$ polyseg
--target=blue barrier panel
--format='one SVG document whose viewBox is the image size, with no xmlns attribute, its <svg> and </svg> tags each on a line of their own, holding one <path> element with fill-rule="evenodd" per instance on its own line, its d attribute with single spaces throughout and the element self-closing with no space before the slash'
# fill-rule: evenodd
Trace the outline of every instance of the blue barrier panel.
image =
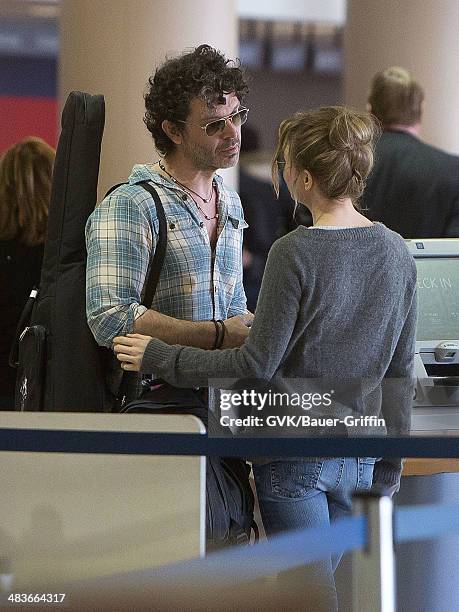
<svg viewBox="0 0 459 612">
<path fill-rule="evenodd" d="M 98 432 L 59 430 L 43 430 L 0 428 L 0 450 L 17 451 L 131 454 L 232 456 L 241 457 L 253 457 L 332 456 L 371 456 L 431 457 L 438 458 L 458 456 L 459 440 L 453 437 L 442 438 L 440 445 L 437 438 L 384 438 L 314 438 L 245 438 L 241 437 L 225 438 L 214 438 L 199 434 L 116 432 Z"/>
<path fill-rule="evenodd" d="M 238 548 L 213 554 L 203 560 L 199 559 L 163 567 L 145 575 L 159 579 L 192 583 L 204 579 L 227 582 L 238 580 L 251 580 L 268 575 L 272 575 L 333 555 L 349 552 L 367 545 L 367 518 L 362 516 L 339 519 L 330 526 L 297 531 L 276 537 L 251 548 Z M 430 506 L 405 507 L 394 510 L 395 527 L 394 532 L 394 542 L 429 539 L 456 532 L 459 533 L 459 506 Z"/>
<path fill-rule="evenodd" d="M 454 533 L 459 533 L 459 506 L 454 506 L 425 505 L 421 506 L 409 506 L 396 509 L 394 513 L 394 538 L 396 542 L 404 542 L 416 540 L 423 540 L 437 538 L 443 535 L 451 535 Z"/>
<path fill-rule="evenodd" d="M 147 570 L 133 572 L 74 583 L 68 588 L 80 588 L 84 586 L 108 589 L 112 586 L 117 589 L 140 588 L 142 584 L 178 585 L 182 588 L 204 583 L 223 585 L 241 581 L 250 581 L 292 569 L 318 560 L 330 555 L 345 553 L 363 547 L 367 544 L 367 518 L 362 516 L 339 519 L 327 527 L 320 527 L 287 533 L 250 547 L 235 547 L 211 554 L 203 559 L 198 558 Z M 409 506 L 394 510 L 395 524 L 394 541 L 399 542 L 427 539 L 455 532 L 459 533 L 459 506 L 439 506 L 429 505 L 415 507 Z"/>
<path fill-rule="evenodd" d="M 84 581 L 84 584 L 96 583 L 103 588 L 109 588 L 111 584 L 117 589 L 138 588 L 143 583 L 151 585 L 152 581 L 164 584 L 180 585 L 181 588 L 204 582 L 222 585 L 229 584 L 239 581 L 250 581 L 310 563 L 325 556 L 338 554 L 364 546 L 366 538 L 366 516 L 345 518 L 338 520 L 325 529 L 320 527 L 290 533 L 276 537 L 251 547 L 239 546 L 213 553 L 202 559 L 198 558 L 152 569 L 102 578 L 92 581 Z"/>
</svg>

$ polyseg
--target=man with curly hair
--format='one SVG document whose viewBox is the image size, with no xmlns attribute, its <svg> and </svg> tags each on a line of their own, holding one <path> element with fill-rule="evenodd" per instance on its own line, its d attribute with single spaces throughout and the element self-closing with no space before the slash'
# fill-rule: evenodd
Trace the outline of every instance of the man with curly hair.
<svg viewBox="0 0 459 612">
<path fill-rule="evenodd" d="M 233 166 L 238 162 L 241 136 L 240 128 L 249 112 L 241 105 L 248 89 L 244 74 L 237 63 L 226 59 L 221 53 L 207 45 L 201 45 L 192 51 L 166 61 L 149 80 L 149 88 L 145 96 L 145 123 L 161 156 L 159 162 L 134 166 L 127 184 L 120 186 L 101 202 L 89 219 L 87 226 L 87 313 L 88 323 L 98 343 L 111 348 L 114 337 L 131 333 L 148 334 L 172 344 L 179 343 L 207 349 L 238 346 L 244 343 L 252 316 L 247 310 L 242 280 L 242 231 L 246 225 L 238 194 L 224 184 L 216 170 Z M 151 308 L 141 305 L 141 297 L 152 249 L 156 247 L 158 236 L 158 221 L 152 197 L 138 184 L 149 181 L 160 196 L 167 218 L 167 247 L 165 259 Z"/>
</svg>

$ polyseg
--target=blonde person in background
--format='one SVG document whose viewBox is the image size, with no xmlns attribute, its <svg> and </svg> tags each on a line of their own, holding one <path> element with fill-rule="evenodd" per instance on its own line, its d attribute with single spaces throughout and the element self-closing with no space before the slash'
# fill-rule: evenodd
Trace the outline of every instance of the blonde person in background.
<svg viewBox="0 0 459 612">
<path fill-rule="evenodd" d="M 406 238 L 432 238 L 459 237 L 459 156 L 448 153 L 423 141 L 421 136 L 424 107 L 424 89 L 405 68 L 394 66 L 374 75 L 368 99 L 368 109 L 381 122 L 383 133 L 376 146 L 376 161 L 368 180 L 362 203 L 368 217 L 384 224 Z"/>
<path fill-rule="evenodd" d="M 31 289 L 39 283 L 43 254 L 49 207 L 55 150 L 41 139 L 31 137 L 17 143 L 4 153 L 0 161 L 0 352 L 0 410 L 14 410 L 14 390 L 16 371 L 8 366 L 8 357 L 17 322 Z"/>
<path fill-rule="evenodd" d="M 277 189 L 279 165 L 293 199 L 306 206 L 312 214 L 314 225 L 310 228 L 301 226 L 275 242 L 268 257 L 253 325 L 244 346 L 236 349 L 211 352 L 171 345 L 139 334 L 115 338 L 115 351 L 125 370 L 151 370 L 174 385 L 206 385 L 209 378 L 255 378 L 269 380 L 288 389 L 288 382 L 309 379 L 355 379 L 368 386 L 357 402 L 362 415 L 382 416 L 387 434 L 397 435 L 409 433 L 412 392 L 412 376 L 416 315 L 416 274 L 414 262 L 400 236 L 379 223 L 372 223 L 359 212 L 357 205 L 373 163 L 374 140 L 378 130 L 371 115 L 343 107 L 326 107 L 293 115 L 281 124 L 273 166 L 273 182 Z M 371 457 L 297 458 L 254 459 L 253 469 L 262 518 L 268 537 L 287 530 L 323 526 L 350 513 L 352 494 L 378 484 L 398 489 L 402 462 L 377 461 Z M 340 556 L 325 559 L 304 570 L 304 579 L 312 577 L 314 585 L 320 588 L 326 609 L 337 610 L 337 597 L 333 575 Z M 372 435 L 372 430 L 348 431 L 341 422 L 341 435 Z M 324 414 L 329 417 L 340 417 L 340 407 L 333 403 Z M 326 437 L 337 435 L 337 428 L 324 426 L 318 433 Z"/>
</svg>

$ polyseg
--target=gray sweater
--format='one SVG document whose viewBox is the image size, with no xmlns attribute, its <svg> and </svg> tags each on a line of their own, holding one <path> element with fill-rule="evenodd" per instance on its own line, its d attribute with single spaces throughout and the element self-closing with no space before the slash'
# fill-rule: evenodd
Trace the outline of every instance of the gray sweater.
<svg viewBox="0 0 459 612">
<path fill-rule="evenodd" d="M 340 229 L 333 231 L 300 227 L 275 242 L 269 254 L 252 329 L 244 345 L 240 348 L 216 351 L 169 345 L 155 338 L 147 346 L 142 365 L 142 371 L 151 372 L 177 386 L 207 386 L 210 378 L 252 378 L 282 381 L 282 391 L 289 380 L 327 378 L 362 380 L 362 395 L 354 411 L 366 415 L 383 416 L 388 435 L 403 435 L 409 433 L 413 386 L 413 364 L 416 321 L 416 270 L 414 262 L 401 237 L 381 224 L 365 227 Z M 400 472 L 400 460 L 387 467 L 381 462 L 379 482 L 393 485 Z M 320 435 L 337 435 L 332 431 L 322 431 Z"/>
</svg>

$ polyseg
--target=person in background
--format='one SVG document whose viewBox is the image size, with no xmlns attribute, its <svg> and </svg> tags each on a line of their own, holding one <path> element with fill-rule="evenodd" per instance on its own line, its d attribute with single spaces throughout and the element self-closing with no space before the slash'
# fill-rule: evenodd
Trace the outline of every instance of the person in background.
<svg viewBox="0 0 459 612">
<path fill-rule="evenodd" d="M 338 419 L 335 425 L 326 421 L 316 432 L 308 431 L 309 435 L 405 435 L 409 432 L 413 387 L 413 369 L 416 320 L 416 270 L 414 261 L 400 236 L 379 223 L 374 224 L 359 212 L 357 204 L 373 162 L 373 143 L 377 128 L 371 115 L 343 107 L 326 107 L 295 115 L 281 123 L 272 173 L 274 185 L 278 185 L 278 165 L 283 169 L 283 175 L 293 199 L 309 208 L 315 224 L 310 228 L 301 226 L 275 242 L 269 253 L 254 321 L 246 343 L 240 348 L 212 352 L 168 344 L 141 334 L 115 338 L 114 349 L 125 370 L 153 370 L 173 385 L 206 385 L 211 378 L 268 380 L 285 391 L 309 388 L 324 379 L 330 385 L 348 379 L 357 383 L 355 395 L 349 395 L 345 404 L 337 401 L 307 414 Z M 374 485 L 385 485 L 396 489 L 400 480 L 401 462 L 364 457 L 321 458 L 321 457 L 253 459 L 253 470 L 263 523 L 268 537 L 287 530 L 326 525 L 350 512 L 353 492 L 369 490 Z M 313 565 L 314 581 L 322 590 L 330 611 L 338 609 L 333 573 L 340 558 L 325 559 Z M 383 417 L 380 429 L 349 424 L 342 419 L 350 411 L 353 415 Z"/>
<path fill-rule="evenodd" d="M 420 84 L 403 68 L 394 66 L 376 74 L 373 79 L 368 100 L 368 108 L 381 122 L 384 131 L 376 145 L 375 165 L 368 179 L 362 202 L 363 208 L 367 210 L 368 217 L 382 222 L 405 238 L 426 238 L 459 237 L 459 157 L 447 153 L 424 142 L 420 138 L 424 99 L 424 92 Z"/>
<path fill-rule="evenodd" d="M 18 320 L 32 288 L 39 284 L 48 216 L 55 150 L 39 138 L 28 138 L 12 146 L 0 159 L 0 351 L 0 409 L 13 411 L 16 371 L 8 365 L 8 358 Z"/>
<path fill-rule="evenodd" d="M 294 229 L 300 224 L 308 226 L 312 224 L 312 218 L 305 207 L 295 207 L 285 184 L 281 181 L 278 199 L 274 193 L 272 184 L 254 172 L 256 168 L 260 166 L 259 136 L 255 129 L 245 123 L 242 129 L 241 155 L 239 170 L 239 193 L 248 227 L 244 232 L 243 251 L 244 287 L 246 293 L 248 310 L 254 312 L 269 251 L 275 240 Z"/>
</svg>

